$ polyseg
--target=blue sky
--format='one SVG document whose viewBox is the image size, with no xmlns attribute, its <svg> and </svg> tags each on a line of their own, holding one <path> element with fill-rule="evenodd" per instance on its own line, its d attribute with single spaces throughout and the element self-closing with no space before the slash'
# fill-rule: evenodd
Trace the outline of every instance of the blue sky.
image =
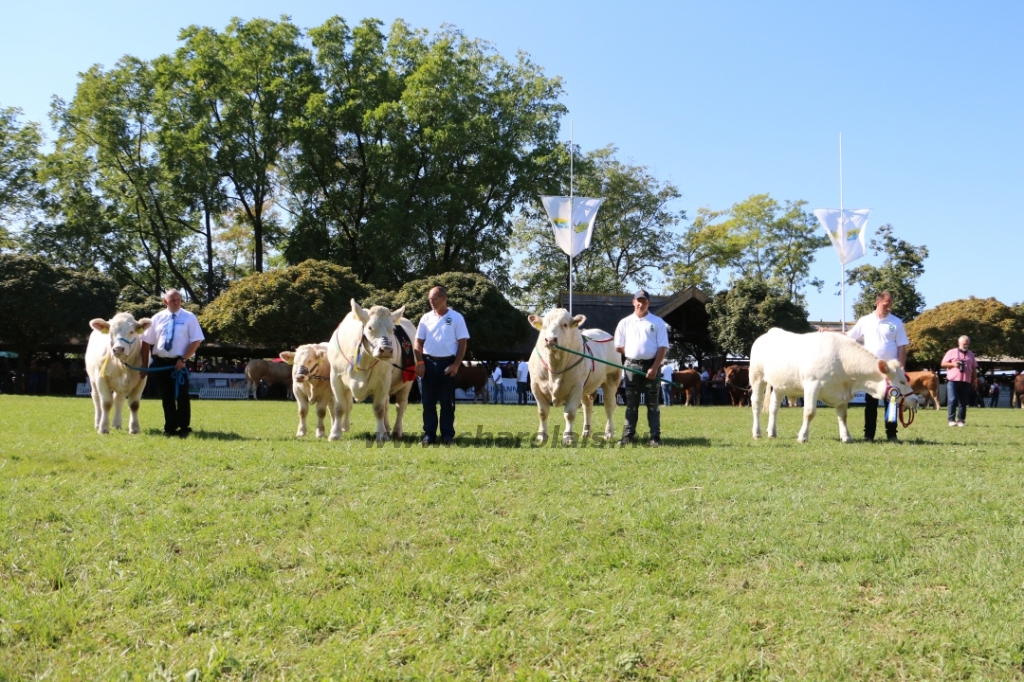
<svg viewBox="0 0 1024 682">
<path fill-rule="evenodd" d="M 175 49 L 178 30 L 192 23 L 223 29 L 233 16 L 278 18 L 287 13 L 300 27 L 314 27 L 336 13 L 352 24 L 371 16 L 390 24 L 396 17 L 432 31 L 449 22 L 470 36 L 490 41 L 507 57 L 524 50 L 549 74 L 564 78 L 567 125 L 573 120 L 576 142 L 587 150 L 614 143 L 621 158 L 650 167 L 659 178 L 673 182 L 684 195 L 677 206 L 692 216 L 701 205 L 721 210 L 752 194 L 767 192 L 779 200 L 807 199 L 810 208 L 839 206 L 838 136 L 843 135 L 844 204 L 848 208 L 872 208 L 869 229 L 890 222 L 899 237 L 931 251 L 919 286 L 929 306 L 967 296 L 996 297 L 1008 304 L 1024 300 L 1020 271 L 1024 230 L 1024 2 L 874 2 L 578 2 L 351 1 L 287 3 L 268 0 L 155 3 L 97 0 L 86 2 L 6 3 L 0 54 L 0 105 L 21 107 L 29 120 L 46 121 L 51 96 L 72 97 L 78 74 L 96 62 L 110 67 L 125 53 L 148 59 Z M 841 305 L 831 285 L 839 280 L 840 265 L 832 250 L 819 251 L 812 273 L 830 283 L 823 294 L 808 292 L 810 319 L 837 319 Z M 871 255 L 853 265 L 881 260 Z"/>
</svg>

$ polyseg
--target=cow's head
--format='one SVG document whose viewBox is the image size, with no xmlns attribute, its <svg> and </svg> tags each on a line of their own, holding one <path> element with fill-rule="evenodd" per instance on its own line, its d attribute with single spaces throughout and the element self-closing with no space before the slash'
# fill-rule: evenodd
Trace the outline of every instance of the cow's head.
<svg viewBox="0 0 1024 682">
<path fill-rule="evenodd" d="M 90 326 L 95 330 L 109 335 L 111 351 L 116 357 L 124 357 L 136 349 L 141 342 L 140 337 L 144 331 L 150 327 L 152 323 L 151 318 L 143 318 L 137 321 L 130 313 L 118 313 L 109 321 L 97 318 L 90 321 Z"/>
<path fill-rule="evenodd" d="M 580 336 L 579 328 L 587 318 L 582 314 L 571 317 L 566 309 L 557 308 L 550 311 L 542 318 L 535 315 L 528 315 L 529 323 L 540 332 L 539 338 L 546 347 L 552 347 L 556 345 L 573 348 L 579 347 L 582 343 L 571 344 L 570 339 Z"/>
<path fill-rule="evenodd" d="M 301 346 L 294 352 L 286 351 L 279 354 L 280 358 L 292 366 L 292 375 L 294 382 L 303 383 L 312 378 L 323 378 L 327 373 L 329 366 L 327 358 L 327 348 L 325 344 L 309 344 Z"/>
<path fill-rule="evenodd" d="M 369 351 L 376 358 L 392 358 L 396 350 L 392 346 L 395 326 L 401 319 L 404 313 L 405 305 L 393 312 L 382 306 L 374 306 L 367 310 L 361 307 L 353 298 L 351 302 L 353 314 L 359 319 L 363 326 L 362 343 L 369 344 Z"/>
<path fill-rule="evenodd" d="M 916 410 L 919 405 L 919 400 L 913 390 L 902 366 L 897 360 L 878 360 L 878 368 L 885 375 L 889 385 L 898 390 L 906 408 Z"/>
</svg>

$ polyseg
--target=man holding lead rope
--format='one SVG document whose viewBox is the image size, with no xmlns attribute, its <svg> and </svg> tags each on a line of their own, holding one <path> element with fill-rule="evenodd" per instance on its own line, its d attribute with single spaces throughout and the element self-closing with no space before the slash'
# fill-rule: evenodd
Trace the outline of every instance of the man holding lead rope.
<svg viewBox="0 0 1024 682">
<path fill-rule="evenodd" d="M 621 444 L 626 445 L 635 440 L 641 393 L 645 395 L 651 447 L 660 447 L 659 372 L 669 346 L 667 328 L 663 320 L 649 312 L 650 298 L 646 290 L 640 289 L 633 296 L 634 313 L 621 320 L 615 329 L 614 340 L 616 350 L 625 356 L 624 366 L 630 369 L 642 371 L 643 375 L 632 372 L 625 372 L 626 385 L 625 389 L 626 399 L 625 422 Z"/>
</svg>

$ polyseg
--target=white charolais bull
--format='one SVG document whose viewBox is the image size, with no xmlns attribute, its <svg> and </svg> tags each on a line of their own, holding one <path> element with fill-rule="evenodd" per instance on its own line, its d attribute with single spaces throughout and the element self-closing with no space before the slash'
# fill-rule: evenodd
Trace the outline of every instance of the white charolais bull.
<svg viewBox="0 0 1024 682">
<path fill-rule="evenodd" d="M 130 313 L 118 313 L 109 321 L 99 318 L 89 321 L 93 331 L 90 336 L 85 356 L 86 368 L 91 387 L 95 415 L 94 426 L 100 434 L 108 434 L 111 428 L 111 410 L 113 406 L 113 428 L 120 429 L 122 425 L 122 412 L 124 401 L 128 399 L 130 412 L 129 433 L 136 434 L 140 431 L 138 412 L 141 396 L 147 381 L 147 375 L 129 367 L 140 367 L 142 342 L 141 335 L 152 323 L 148 317 L 136 321 Z"/>
<path fill-rule="evenodd" d="M 323 438 L 326 434 L 324 420 L 329 405 L 333 404 L 333 394 L 331 389 L 329 364 L 327 356 L 328 343 L 308 344 L 300 346 L 293 352 L 289 351 L 281 352 L 279 357 L 292 367 L 292 390 L 298 406 L 299 424 L 296 435 L 301 438 L 307 434 L 306 419 L 310 405 L 315 405 L 317 418 L 316 438 Z"/>
<path fill-rule="evenodd" d="M 382 306 L 374 306 L 365 311 L 353 298 L 351 302 L 352 310 L 334 332 L 328 346 L 331 385 L 334 397 L 334 414 L 329 440 L 338 440 L 342 432 L 349 430 L 353 401 L 361 402 L 368 396 L 373 396 L 374 413 L 377 421 L 376 438 L 379 442 L 402 438 L 403 419 L 412 385 L 412 375 L 406 380 L 401 369 L 401 349 L 395 333 L 395 325 L 400 324 L 411 342 L 415 337 L 417 331 L 410 321 L 402 317 L 405 306 L 393 312 Z M 390 395 L 396 395 L 397 416 L 394 429 L 389 436 L 388 404 Z"/>
<path fill-rule="evenodd" d="M 609 441 L 614 438 L 613 414 L 616 406 L 615 395 L 621 379 L 621 369 L 560 350 L 556 346 L 576 351 L 609 362 L 620 363 L 621 359 L 615 350 L 612 335 L 599 329 L 581 330 L 580 326 L 586 319 L 584 315 L 570 316 L 567 310 L 559 308 L 549 312 L 542 318 L 535 315 L 529 315 L 530 324 L 540 332 L 536 346 L 529 363 L 532 390 L 537 402 L 539 418 L 538 442 L 545 443 L 548 437 L 547 422 L 551 406 L 564 405 L 565 428 L 562 440 L 563 444 L 572 444 L 576 438 L 573 428 L 576 415 L 581 403 L 584 407 L 583 439 L 591 436 L 591 420 L 595 393 L 599 388 L 603 388 L 606 422 L 604 434 Z"/>
<path fill-rule="evenodd" d="M 803 442 L 808 441 L 809 425 L 815 414 L 818 400 L 835 407 L 839 425 L 840 440 L 851 443 L 847 420 L 848 404 L 856 392 L 864 391 L 881 400 L 887 399 L 887 391 L 890 386 L 899 390 L 905 408 L 916 409 L 919 403 L 898 360 L 883 361 L 852 339 L 836 333 L 818 333 L 796 334 L 774 327 L 756 340 L 752 347 L 750 358 L 751 405 L 753 414 L 753 438 L 760 438 L 760 412 L 765 386 L 770 387 L 767 434 L 771 438 L 776 437 L 776 419 L 782 397 L 804 398 L 803 423 L 796 440 Z"/>
</svg>

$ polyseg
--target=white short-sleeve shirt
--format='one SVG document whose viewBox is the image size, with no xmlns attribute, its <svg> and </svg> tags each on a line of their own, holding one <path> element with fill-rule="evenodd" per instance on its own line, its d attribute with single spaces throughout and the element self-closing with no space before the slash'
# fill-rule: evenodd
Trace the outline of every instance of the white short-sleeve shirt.
<svg viewBox="0 0 1024 682">
<path fill-rule="evenodd" d="M 666 324 L 661 318 L 649 312 L 645 317 L 638 317 L 634 314 L 622 319 L 617 326 L 614 337 L 615 348 L 623 348 L 625 357 L 636 360 L 654 359 L 659 348 L 668 348 L 669 344 Z"/>
<path fill-rule="evenodd" d="M 529 374 L 529 367 L 528 362 L 524 361 L 520 361 L 517 368 L 517 381 L 521 383 L 527 383 Z"/>
<path fill-rule="evenodd" d="M 863 339 L 864 347 L 883 360 L 898 359 L 898 347 L 909 345 L 909 341 L 902 321 L 890 313 L 885 317 L 880 319 L 873 312 L 860 318 L 852 329 L 847 330 L 847 336 L 855 340 Z"/>
<path fill-rule="evenodd" d="M 438 357 L 456 356 L 458 349 L 458 340 L 470 338 L 464 318 L 461 314 L 449 308 L 444 315 L 439 315 L 432 310 L 421 317 L 417 330 L 417 338 L 424 341 L 423 352 L 427 355 Z"/>
<path fill-rule="evenodd" d="M 672 381 L 672 376 L 674 369 L 670 364 L 665 364 L 662 370 L 662 377 L 667 380 Z"/>
<path fill-rule="evenodd" d="M 170 358 L 182 357 L 190 344 L 195 341 L 201 341 L 205 339 L 197 318 L 194 314 L 183 308 L 173 314 L 166 309 L 161 311 L 152 317 L 153 324 L 142 334 L 142 340 L 152 346 L 152 355 L 157 357 Z M 165 343 L 169 338 L 171 342 L 170 349 L 164 349 Z M 173 320 L 173 337 L 172 334 L 172 318 Z"/>
</svg>

